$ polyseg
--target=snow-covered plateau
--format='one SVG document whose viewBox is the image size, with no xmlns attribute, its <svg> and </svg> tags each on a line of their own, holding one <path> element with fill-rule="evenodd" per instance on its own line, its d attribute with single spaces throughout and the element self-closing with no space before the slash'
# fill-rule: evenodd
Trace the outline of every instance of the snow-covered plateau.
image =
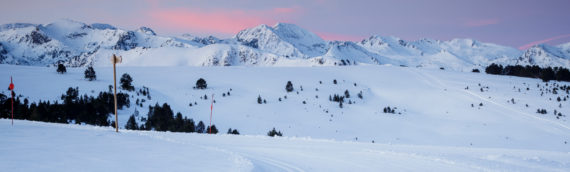
<svg viewBox="0 0 570 172">
<path fill-rule="evenodd" d="M 388 65 L 330 66 L 320 67 L 259 67 L 241 66 L 219 67 L 171 66 L 140 66 L 126 64 L 117 65 L 118 77 L 127 72 L 132 76 L 135 89 L 149 87 L 151 98 L 120 90 L 131 95 L 131 107 L 119 110 L 120 133 L 115 133 L 113 128 L 71 124 L 57 124 L 16 120 L 12 127 L 9 119 L 0 119 L 0 167 L 8 171 L 325 171 L 570 171 L 570 103 L 568 91 L 559 89 L 569 83 L 535 79 L 446 70 Z M 33 102 L 41 100 L 58 101 L 69 87 L 78 87 L 80 95 L 94 95 L 101 91 L 106 91 L 113 82 L 112 67 L 95 65 L 97 81 L 84 80 L 85 67 L 67 68 L 67 73 L 58 74 L 55 67 L 26 66 L 1 64 L 0 69 L 0 85 L 8 86 L 13 75 L 16 93 Z M 173 110 L 197 121 L 209 122 L 211 97 L 212 93 L 215 99 L 212 122 L 222 133 L 214 135 L 204 134 L 124 130 L 126 120 L 136 111 L 140 112 L 137 121 L 146 116 L 150 105 L 169 103 Z M 300 49 L 283 53 L 315 54 L 322 51 L 318 49 Z M 193 89 L 198 78 L 204 78 L 209 86 L 205 90 Z M 349 94 L 342 106 L 328 98 L 336 95 L 345 95 Z M 269 137 L 265 134 L 274 127 L 282 132 L 284 137 Z M 241 135 L 224 135 L 227 128 L 238 129 Z M 292 81 L 294 90 L 288 93 L 285 88 L 287 81 Z M 142 107 L 133 105 L 136 99 L 146 99 Z M 547 109 L 547 114 L 538 114 L 537 109 Z M 258 97 L 262 98 L 266 103 L 257 104 Z M 1 94 L 9 95 L 8 90 L 2 89 Z M 395 112 L 386 113 L 387 106 Z"/>
</svg>

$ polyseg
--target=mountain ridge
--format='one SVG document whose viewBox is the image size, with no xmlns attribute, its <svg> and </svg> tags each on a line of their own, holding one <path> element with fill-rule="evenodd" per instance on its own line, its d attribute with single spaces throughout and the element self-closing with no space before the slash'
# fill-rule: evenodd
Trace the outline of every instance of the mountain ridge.
<svg viewBox="0 0 570 172">
<path fill-rule="evenodd" d="M 392 36 L 373 35 L 360 41 L 326 41 L 315 34 L 293 24 L 281 23 L 270 26 L 263 24 L 252 28 L 244 29 L 231 38 L 221 39 L 213 36 L 201 37 L 186 34 L 174 37 L 160 36 L 150 28 L 144 26 L 134 30 L 124 30 L 108 24 L 95 23 L 90 24 L 69 20 L 60 20 L 47 24 L 13 23 L 0 25 L 0 63 L 9 64 L 39 66 L 52 66 L 60 63 L 74 67 L 81 67 L 93 65 L 102 66 L 109 65 L 107 58 L 112 54 L 118 54 L 125 57 L 125 65 L 142 66 L 152 66 L 157 64 L 175 66 L 187 65 L 194 66 L 333 66 L 369 64 L 376 65 L 388 64 L 402 66 L 434 68 L 442 68 L 461 71 L 469 71 L 474 68 L 482 68 L 492 63 L 507 65 L 528 65 L 570 67 L 570 43 L 553 46 L 540 44 L 523 51 L 511 47 L 469 39 L 455 39 L 444 41 L 426 38 L 413 41 L 408 41 Z"/>
</svg>

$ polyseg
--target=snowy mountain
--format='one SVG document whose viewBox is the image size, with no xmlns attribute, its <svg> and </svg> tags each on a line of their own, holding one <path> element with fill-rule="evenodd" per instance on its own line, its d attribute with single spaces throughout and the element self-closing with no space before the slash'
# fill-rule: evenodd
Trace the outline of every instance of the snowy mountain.
<svg viewBox="0 0 570 172">
<path fill-rule="evenodd" d="M 316 35 L 293 24 L 279 23 L 272 27 L 263 24 L 253 28 L 241 31 L 234 37 L 237 41 L 245 45 L 258 49 L 266 51 L 289 58 L 296 58 L 294 57 L 306 58 L 321 55 L 326 51 L 326 42 Z"/>
<path fill-rule="evenodd" d="M 408 41 L 395 37 L 372 36 L 359 42 L 341 41 L 325 41 L 315 34 L 293 24 L 279 23 L 273 26 L 261 25 L 241 31 L 232 38 L 220 39 L 213 36 L 201 37 L 186 34 L 176 37 L 168 37 L 160 36 L 150 28 L 144 27 L 131 31 L 120 29 L 110 25 L 97 23 L 89 25 L 84 23 L 68 20 L 61 20 L 52 23 L 39 25 L 21 23 L 5 24 L 0 26 L 0 63 L 39 66 L 50 66 L 61 62 L 69 66 L 108 65 L 108 59 L 111 54 L 118 54 L 127 59 L 124 65 L 139 66 L 183 66 L 187 65 L 210 66 L 227 66 L 244 65 L 267 66 L 320 66 L 374 64 L 387 64 L 412 67 L 443 68 L 461 71 L 469 71 L 474 68 L 483 68 L 491 63 L 549 66 L 570 67 L 570 43 L 557 46 L 537 45 L 523 52 L 514 48 L 490 43 L 485 43 L 470 39 L 455 39 L 447 41 L 424 39 Z"/>
<path fill-rule="evenodd" d="M 6 51 L 3 55 L 1 63 L 28 65 L 53 65 L 59 63 L 64 63 L 70 66 L 85 66 L 94 63 L 94 56 L 103 50 L 119 50 L 128 51 L 137 48 L 182 47 L 189 47 L 191 46 L 176 41 L 172 38 L 157 36 L 151 29 L 143 27 L 135 31 L 126 31 L 118 29 L 109 25 L 99 24 L 88 25 L 83 23 L 67 20 L 62 20 L 45 25 L 21 24 L 9 24 L 1 26 L 0 38 L 0 42 Z"/>
<path fill-rule="evenodd" d="M 570 66 L 570 47 L 570 43 L 556 47 L 543 44 L 533 46 L 524 52 L 524 54 L 517 59 L 517 64 L 526 65 L 553 66 L 563 66 L 567 67 Z"/>
<path fill-rule="evenodd" d="M 443 67 L 458 70 L 474 68 L 479 68 L 482 66 L 486 66 L 492 63 L 509 64 L 505 59 L 511 59 L 520 56 L 521 52 L 513 48 L 487 43 L 482 43 L 478 41 L 469 39 L 456 39 L 448 41 L 443 41 L 428 39 L 423 39 L 410 42 L 394 37 L 387 37 L 373 36 L 363 40 L 358 44 L 370 51 L 386 58 L 382 60 L 386 63 L 420 67 L 427 67 L 436 68 Z"/>
</svg>

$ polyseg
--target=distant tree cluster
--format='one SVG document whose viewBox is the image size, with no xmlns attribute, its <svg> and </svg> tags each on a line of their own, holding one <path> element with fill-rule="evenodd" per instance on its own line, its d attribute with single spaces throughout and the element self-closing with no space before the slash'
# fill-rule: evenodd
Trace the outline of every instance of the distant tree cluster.
<svg viewBox="0 0 570 172">
<path fill-rule="evenodd" d="M 142 120 L 146 122 L 144 124 L 138 125 L 135 119 L 135 115 L 131 115 L 125 127 L 125 128 L 133 130 L 149 130 L 160 131 L 181 132 L 185 132 L 190 133 L 194 132 L 199 133 L 206 133 L 211 132 L 211 134 L 216 134 L 219 132 L 215 125 L 209 126 L 206 128 L 205 124 L 201 120 L 196 125 L 193 119 L 185 117 L 179 112 L 175 115 L 170 107 L 166 102 L 162 106 L 157 104 L 153 106 L 149 106 L 149 111 L 146 119 Z M 235 133 L 238 134 L 240 133 L 234 129 Z"/>
<path fill-rule="evenodd" d="M 217 134 L 218 132 L 218 130 L 215 125 L 211 125 L 213 126 L 208 126 L 206 130 L 207 133 L 210 134 Z"/>
<path fill-rule="evenodd" d="M 545 109 L 537 109 L 537 113 L 542 114 L 547 114 L 547 110 Z"/>
<path fill-rule="evenodd" d="M 335 94 L 332 96 L 329 95 L 329 100 L 334 102 L 338 102 L 339 103 L 339 107 L 342 108 L 343 108 L 343 104 L 345 99 L 346 94 L 345 96 L 342 96 Z"/>
<path fill-rule="evenodd" d="M 157 104 L 153 106 L 149 106 L 149 110 L 147 116 L 146 123 L 139 128 L 142 130 L 153 130 L 160 131 L 183 132 L 195 132 L 195 125 L 193 119 L 187 119 L 186 117 L 182 117 L 182 113 L 177 113 L 175 117 L 174 114 L 170 107 L 166 102 L 161 106 Z"/>
<path fill-rule="evenodd" d="M 394 114 L 397 112 L 394 110 L 398 109 L 396 107 L 392 108 L 389 106 L 384 108 L 383 109 L 383 113 L 390 113 Z"/>
<path fill-rule="evenodd" d="M 257 99 L 257 103 L 260 104 L 265 104 L 268 102 L 264 99 L 261 99 L 263 98 L 259 95 Z"/>
<path fill-rule="evenodd" d="M 335 94 L 333 96 L 329 96 L 329 100 L 335 102 L 343 103 L 345 98 L 345 96 L 342 96 Z"/>
<path fill-rule="evenodd" d="M 233 129 L 231 128 L 229 128 L 227 132 L 227 134 L 239 135 L 240 134 L 238 130 L 236 129 L 231 130 Z"/>
<path fill-rule="evenodd" d="M 516 65 L 514 66 L 509 65 L 504 67 L 502 65 L 498 65 L 494 63 L 485 68 L 485 72 L 489 74 L 515 76 L 533 78 L 539 78 L 546 82 L 551 80 L 564 81 L 570 81 L 570 71 L 566 68 L 561 67 L 557 67 L 551 68 L 553 67 L 542 68 L 536 65 L 532 66 L 527 65 L 527 66 Z"/>
<path fill-rule="evenodd" d="M 280 136 L 282 136 L 282 133 L 279 131 L 278 131 L 274 128 L 268 132 L 267 135 L 271 137 Z"/>
</svg>

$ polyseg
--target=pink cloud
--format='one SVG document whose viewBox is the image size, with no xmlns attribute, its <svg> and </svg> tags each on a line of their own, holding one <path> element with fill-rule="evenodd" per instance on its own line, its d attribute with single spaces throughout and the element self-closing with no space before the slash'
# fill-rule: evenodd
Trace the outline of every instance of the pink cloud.
<svg viewBox="0 0 570 172">
<path fill-rule="evenodd" d="M 331 33 L 319 32 L 314 33 L 316 34 L 322 38 L 322 39 L 326 40 L 330 40 L 330 41 L 334 40 L 347 41 L 359 41 L 363 39 L 365 37 L 361 36 L 350 35 L 340 34 Z"/>
<path fill-rule="evenodd" d="M 561 35 L 549 38 L 542 40 L 536 41 L 523 45 L 518 48 L 520 50 L 525 50 L 533 46 L 538 44 L 542 44 L 556 40 L 565 38 L 570 37 L 570 34 L 564 34 L 566 35 Z"/>
<path fill-rule="evenodd" d="M 469 21 L 463 24 L 465 25 L 463 26 L 474 27 L 486 26 L 489 25 L 497 24 L 501 21 L 498 19 L 485 19 L 481 20 L 477 20 Z"/>
<path fill-rule="evenodd" d="M 275 8 L 272 10 L 276 13 L 284 14 L 288 13 L 292 13 L 298 11 L 298 8 Z"/>
<path fill-rule="evenodd" d="M 178 8 L 174 9 L 154 9 L 148 13 L 153 20 L 154 23 L 160 27 L 165 27 L 174 30 L 185 32 L 191 31 L 208 32 L 215 32 L 227 34 L 234 34 L 244 29 L 256 26 L 260 24 L 266 24 L 271 25 L 280 21 L 283 22 L 291 22 L 290 18 L 296 15 L 295 13 L 300 10 L 297 8 L 276 8 L 268 10 L 226 10 L 228 9 L 205 11 L 196 9 L 182 8 Z"/>
</svg>

